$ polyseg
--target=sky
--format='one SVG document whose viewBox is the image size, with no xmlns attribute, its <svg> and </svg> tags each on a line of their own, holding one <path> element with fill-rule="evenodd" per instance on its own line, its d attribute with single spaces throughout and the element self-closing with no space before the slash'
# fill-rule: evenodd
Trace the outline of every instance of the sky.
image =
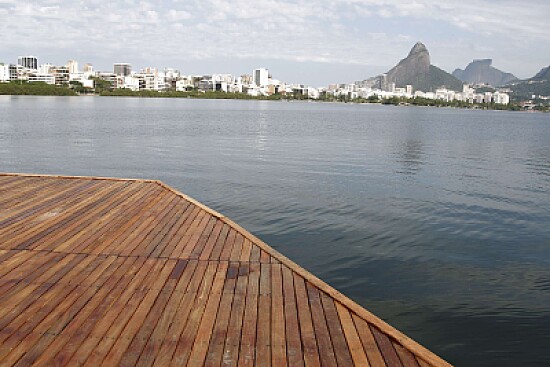
<svg viewBox="0 0 550 367">
<path fill-rule="evenodd" d="M 522 78 L 531 77 L 543 67 L 550 65 L 550 0 L 459 0 L 416 0 L 317 0 L 313 1 L 263 0 L 159 0 L 155 1 L 113 0 L 36 0 L 30 1 L 0 0 L 0 62 L 15 63 L 19 55 L 35 55 L 41 63 L 63 65 L 70 59 L 76 59 L 80 64 L 91 62 L 96 70 L 111 71 L 114 62 L 129 62 L 135 71 L 147 66 L 176 68 L 185 74 L 229 73 L 239 75 L 252 72 L 256 67 L 267 67 L 274 79 L 317 86 L 361 80 L 387 71 L 407 54 L 417 41 L 423 42 L 430 52 L 432 64 L 450 72 L 457 68 L 463 68 L 474 59 L 493 58 L 493 66 Z"/>
</svg>

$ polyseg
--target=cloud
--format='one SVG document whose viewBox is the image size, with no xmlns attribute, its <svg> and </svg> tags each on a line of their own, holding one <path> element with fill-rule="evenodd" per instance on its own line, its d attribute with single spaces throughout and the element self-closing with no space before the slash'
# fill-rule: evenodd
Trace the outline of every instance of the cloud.
<svg viewBox="0 0 550 367">
<path fill-rule="evenodd" d="M 550 4 L 532 0 L 522 2 L 506 1 L 442 0 L 438 2 L 423 0 L 410 1 L 398 0 L 390 2 L 383 0 L 318 0 L 314 2 L 302 0 L 189 0 L 183 1 L 173 0 L 149 1 L 145 0 L 103 1 L 36 0 L 31 3 L 0 0 L 0 14 L 5 15 L 0 23 L 0 31 L 4 36 L 0 42 L 0 59 L 5 58 L 6 50 L 58 56 L 66 59 L 76 57 L 74 53 L 101 55 L 105 59 L 125 58 L 146 64 L 160 60 L 211 59 L 243 58 L 283 60 L 358 65 L 392 65 L 406 54 L 416 40 L 423 40 L 432 52 L 432 45 L 444 50 L 447 44 L 454 43 L 465 53 L 470 49 L 467 44 L 489 45 L 494 49 L 508 49 L 510 42 L 519 41 L 526 47 L 537 44 L 537 54 L 532 54 L 532 63 L 550 57 L 548 35 L 550 28 L 547 17 L 550 12 Z M 443 57 L 443 64 L 457 60 Z M 142 60 L 148 54 L 151 61 Z M 469 59 L 480 56 L 470 54 Z"/>
</svg>

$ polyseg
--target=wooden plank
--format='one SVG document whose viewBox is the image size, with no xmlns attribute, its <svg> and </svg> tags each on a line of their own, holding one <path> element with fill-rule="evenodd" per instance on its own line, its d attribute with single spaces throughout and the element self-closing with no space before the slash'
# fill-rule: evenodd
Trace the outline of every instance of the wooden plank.
<svg viewBox="0 0 550 367">
<path fill-rule="evenodd" d="M 9 211 L 9 217 L 0 219 L 0 235 L 4 235 L 6 232 L 13 233 L 20 227 L 24 225 L 27 219 L 41 212 L 47 212 L 57 205 L 62 202 L 66 205 L 71 202 L 68 198 L 74 198 L 79 196 L 79 194 L 88 192 L 85 190 L 93 191 L 99 185 L 92 182 L 81 182 L 76 185 L 71 185 L 67 186 L 63 189 L 53 191 L 50 195 L 41 195 L 39 200 L 33 201 L 28 201 L 17 207 Z"/>
<path fill-rule="evenodd" d="M 260 262 L 261 253 L 261 249 L 257 246 L 253 244 L 251 249 L 250 260 L 252 262 Z"/>
<path fill-rule="evenodd" d="M 271 269 L 269 264 L 261 264 L 260 285 L 260 290 L 258 312 L 258 321 L 256 341 L 256 365 L 261 366 L 271 366 Z"/>
<path fill-rule="evenodd" d="M 227 330 L 223 355 L 223 366 L 236 366 L 239 359 L 239 355 L 241 335 L 242 325 L 244 314 L 245 303 L 249 269 L 248 268 L 248 264 L 240 264 L 235 287 L 230 319 Z"/>
<path fill-rule="evenodd" d="M 212 236 L 216 223 L 220 221 L 217 218 L 211 217 L 205 229 L 201 234 L 196 244 L 189 255 L 189 258 L 194 259 L 198 259 L 209 239 Z"/>
<path fill-rule="evenodd" d="M 76 214 L 73 218 L 69 218 L 64 222 L 60 222 L 60 229 L 48 235 L 47 238 L 41 239 L 39 244 L 32 247 L 39 251 L 43 250 L 58 251 L 59 243 L 63 244 L 62 249 L 66 249 L 69 244 L 67 242 L 70 238 L 89 229 L 93 222 L 110 212 L 135 195 L 139 195 L 140 187 L 134 184 L 134 187 L 128 187 L 119 192 L 108 197 L 104 197 L 95 201 L 94 206 L 87 207 L 82 215 Z"/>
<path fill-rule="evenodd" d="M 420 366 L 421 367 L 432 367 L 432 365 L 422 359 L 417 357 L 416 359 L 417 361 Z"/>
<path fill-rule="evenodd" d="M 147 292 L 146 296 L 141 302 L 115 343 L 103 361 L 101 366 L 109 366 L 118 365 L 121 359 L 125 353 L 131 342 L 140 328 L 151 309 L 161 290 L 168 278 L 175 264 L 171 262 L 161 259 L 156 259 L 157 262 L 163 265 L 162 270 L 158 275 L 155 275 L 156 280 L 152 286 Z"/>
<path fill-rule="evenodd" d="M 286 342 L 285 317 L 284 312 L 283 285 L 281 267 L 281 264 L 271 264 L 271 297 L 272 301 L 271 308 L 271 344 L 272 366 L 284 366 L 288 365 L 287 359 Z"/>
<path fill-rule="evenodd" d="M 319 353 L 312 319 L 312 313 L 310 309 L 304 279 L 297 274 L 293 272 L 299 323 L 303 349 L 304 361 L 306 367 L 314 366 L 315 367 L 321 366 L 319 357 Z"/>
<path fill-rule="evenodd" d="M 242 253 L 244 238 L 241 234 L 236 234 L 235 241 L 233 247 L 229 256 L 229 260 L 232 261 L 239 261 Z"/>
<path fill-rule="evenodd" d="M 47 302 L 48 298 L 44 296 L 57 281 L 68 273 L 83 259 L 82 255 L 69 254 L 63 258 L 57 263 L 50 268 L 37 279 L 41 279 L 36 283 L 32 283 L 17 293 L 17 297 L 12 297 L 4 302 L 0 308 L 0 331 L 9 324 L 23 312 L 29 310 L 29 306 L 33 304 L 36 300 L 40 300 L 42 303 Z M 0 344 L 3 338 L 0 335 Z"/>
<path fill-rule="evenodd" d="M 388 336 L 383 333 L 377 328 L 371 325 L 371 330 L 374 336 L 383 357 L 388 367 L 401 367 L 403 366 L 395 350 L 391 341 Z"/>
<path fill-rule="evenodd" d="M 335 355 L 338 351 L 334 349 L 331 339 L 325 316 L 325 312 L 322 305 L 320 295 L 318 288 L 307 282 L 307 291 L 316 338 L 319 350 L 320 361 L 322 366 L 337 366 L 336 356 Z"/>
<path fill-rule="evenodd" d="M 417 361 L 412 353 L 399 344 L 394 342 L 392 343 L 395 349 L 404 367 L 420 367 Z"/>
<path fill-rule="evenodd" d="M 205 308 L 192 345 L 192 348 L 187 366 L 203 366 L 212 334 L 214 325 L 219 307 L 228 266 L 227 262 L 218 263 L 218 266 L 212 288 L 208 297 L 208 301 Z M 173 359 L 172 364 L 185 360 L 180 355 L 180 360 Z M 176 356 L 181 354 L 176 349 Z M 179 345 L 181 345 L 181 346 L 185 345 L 185 341 Z"/>
<path fill-rule="evenodd" d="M 321 291 L 320 296 L 327 324 L 330 334 L 332 343 L 335 351 L 336 351 L 335 355 L 339 365 L 351 365 L 353 364 L 348 345 L 343 332 L 341 323 L 337 313 L 333 298 L 322 292 Z"/>
<path fill-rule="evenodd" d="M 206 260 L 208 259 L 213 260 L 219 260 L 222 251 L 228 238 L 230 227 L 224 223 L 219 236 L 214 245 L 210 254 L 205 253 L 201 255 L 200 260 Z"/>
<path fill-rule="evenodd" d="M 150 259 L 140 259 L 143 265 L 134 279 L 129 286 L 124 288 L 124 293 L 116 299 L 105 315 L 97 322 L 90 334 L 90 336 L 85 342 L 81 344 L 78 350 L 73 356 L 72 360 L 76 357 L 79 365 L 98 366 L 103 360 L 121 334 L 126 325 L 146 296 L 147 290 L 151 288 L 157 279 L 156 275 L 163 267 L 163 262 Z M 67 363 L 70 367 L 71 362 Z"/>
<path fill-rule="evenodd" d="M 197 267 L 190 282 L 188 289 L 182 296 L 183 296 L 169 329 L 168 332 L 163 339 L 158 355 L 154 362 L 154 366 L 168 366 L 171 362 L 181 336 L 184 330 L 193 307 L 199 294 L 204 291 L 206 285 L 204 285 L 207 266 L 207 262 L 198 262 L 195 260 L 190 260 L 190 264 L 198 263 Z"/>
<path fill-rule="evenodd" d="M 114 235 L 123 226 L 128 222 L 129 218 L 133 217 L 142 210 L 153 196 L 159 194 L 154 190 L 156 186 L 151 186 L 142 190 L 136 195 L 128 199 L 114 209 L 98 218 L 88 226 L 88 228 L 73 236 L 62 244 L 55 248 L 57 252 L 61 251 L 82 252 L 91 253 L 99 242 Z M 96 254 L 101 252 L 97 250 Z"/>
<path fill-rule="evenodd" d="M 256 335 L 258 315 L 258 308 L 260 269 L 260 264 L 250 264 L 249 269 L 249 279 L 246 294 L 245 307 L 242 328 L 239 355 L 238 366 L 254 366 L 255 359 L 256 339 Z M 220 307 L 224 306 L 222 303 Z"/>
<path fill-rule="evenodd" d="M 252 243 L 248 239 L 244 239 L 241 255 L 239 261 L 242 262 L 249 262 L 250 260 L 250 256 L 252 247 Z M 220 223 L 222 222 L 220 221 L 219 221 Z"/>
<path fill-rule="evenodd" d="M 335 302 L 336 307 L 340 320 L 349 348 L 354 365 L 359 366 L 363 366 L 368 367 L 370 366 L 362 344 L 357 332 L 350 313 L 348 309 L 339 302 Z"/>
<path fill-rule="evenodd" d="M 93 195 L 79 199 L 77 203 L 73 203 L 68 210 L 65 210 L 56 215 L 48 217 L 40 222 L 39 224 L 35 224 L 27 230 L 24 230 L 11 236 L 2 236 L 9 239 L 15 246 L 14 249 L 21 249 L 32 248 L 35 243 L 46 236 L 50 235 L 60 228 L 75 220 L 97 205 L 103 200 L 107 200 L 112 196 L 120 192 L 127 185 L 119 185 L 115 186 L 108 186 L 101 189 Z M 71 201 L 78 200 L 72 197 Z"/>
<path fill-rule="evenodd" d="M 89 300 L 78 314 L 73 318 L 68 326 L 62 331 L 57 340 L 48 347 L 48 354 L 55 354 L 54 358 L 50 361 L 44 361 L 44 365 L 52 364 L 57 365 L 69 365 L 69 361 L 90 335 L 99 322 L 106 316 L 108 312 L 116 303 L 118 299 L 139 276 L 139 272 L 144 268 L 145 259 L 138 259 L 128 268 L 125 266 L 120 267 L 118 271 L 124 269 L 123 275 L 117 278 L 111 277 L 105 285 L 89 298 Z M 68 341 L 65 343 L 61 342 L 64 338 Z M 118 279 L 115 286 L 114 279 Z"/>
<path fill-rule="evenodd" d="M 223 230 L 224 226 L 223 222 L 219 220 L 216 220 L 216 223 L 212 232 L 200 254 L 197 254 L 200 260 L 205 260 L 209 259 L 212 252 L 217 241 L 220 236 L 227 236 L 227 225 L 226 228 L 225 235 Z"/>
<path fill-rule="evenodd" d="M 282 268 L 283 281 L 285 316 L 285 326 L 287 346 L 287 358 L 289 366 L 303 367 L 304 363 L 301 343 L 300 328 L 298 322 L 298 314 L 294 286 L 293 273 L 289 268 L 283 265 Z"/>
<path fill-rule="evenodd" d="M 169 277 L 156 300 L 153 306 L 147 315 L 139 330 L 135 335 L 131 343 L 120 361 L 120 365 L 127 366 L 135 366 L 146 345 L 154 330 L 176 287 L 177 277 L 180 270 L 173 267 Z M 174 260 L 168 260 L 168 262 L 177 262 Z"/>
<path fill-rule="evenodd" d="M 367 322 L 355 314 L 351 314 L 356 327 L 357 331 L 370 364 L 373 367 L 385 367 L 386 365 L 383 357 L 379 349 L 375 339 Z"/>
<path fill-rule="evenodd" d="M 236 279 L 238 274 L 239 264 L 237 263 L 230 263 L 228 269 L 220 302 L 220 307 L 216 317 L 213 331 L 208 348 L 204 365 L 207 367 L 220 366 L 222 362 L 222 357 L 224 354 L 224 347 L 233 304 L 234 292 L 236 284 Z"/>
<path fill-rule="evenodd" d="M 115 260 L 114 256 L 107 260 L 102 257 L 96 257 L 95 263 L 92 272 L 85 274 L 81 277 L 77 276 L 68 292 L 67 296 L 59 295 L 59 297 L 62 301 L 57 307 L 50 312 L 46 312 L 47 316 L 41 323 L 34 328 L 33 332 L 14 349 L 10 354 L 16 359 L 23 355 L 25 356 L 18 361 L 18 365 L 29 365 L 33 363 L 40 365 L 51 365 L 49 361 L 61 347 L 67 343 L 74 342 L 72 338 L 66 338 L 67 334 L 74 333 L 74 329 L 82 331 L 80 327 L 76 325 L 74 319 L 77 314 L 81 316 L 81 311 L 83 307 L 88 305 L 88 302 L 95 294 L 100 289 L 93 284 L 99 281 L 99 285 L 103 284 L 118 267 L 111 267 Z M 66 286 L 62 287 L 67 290 Z M 82 277 L 85 281 L 81 281 Z"/>
<path fill-rule="evenodd" d="M 190 228 L 193 223 L 200 212 L 200 208 L 190 205 L 186 211 L 174 226 L 168 234 L 165 247 L 160 254 L 159 257 L 166 257 L 175 258 L 176 248 L 181 238 Z"/>
<path fill-rule="evenodd" d="M 173 198 L 166 194 L 155 206 L 150 208 L 148 215 L 138 228 L 123 241 L 121 245 L 124 248 L 119 252 L 121 256 L 143 256 L 144 254 L 140 253 L 140 249 L 146 246 L 151 237 L 149 236 L 154 236 L 158 225 L 166 209 L 171 209 L 170 204 Z M 139 246 L 142 244 L 143 242 L 143 246 Z"/>
<path fill-rule="evenodd" d="M 25 261 L 23 264 L 18 261 L 14 261 L 16 265 L 8 263 L 5 264 L 7 273 L 0 280 L 0 302 L 7 300 L 13 297 L 17 297 L 21 296 L 21 291 L 30 285 L 29 284 L 35 281 L 43 274 L 49 270 L 57 262 L 64 257 L 62 254 L 61 254 L 26 252 L 21 254 L 25 257 L 17 258 Z"/>
<path fill-rule="evenodd" d="M 270 263 L 271 261 L 271 256 L 266 251 L 262 250 L 261 251 L 260 262 L 263 263 Z"/>
<path fill-rule="evenodd" d="M 165 337 L 168 333 L 169 328 L 175 316 L 183 297 L 182 297 L 188 289 L 193 275 L 197 266 L 197 261 L 191 262 L 185 260 L 179 260 L 171 275 L 169 282 L 173 280 L 177 283 L 169 301 L 146 344 L 141 354 L 136 366 L 148 366 L 152 365 L 159 352 Z M 183 263 L 184 269 L 180 270 Z"/>
<path fill-rule="evenodd" d="M 176 197 L 167 197 L 167 200 L 162 203 L 152 216 L 155 215 L 154 221 L 151 225 L 152 229 L 144 238 L 142 242 L 137 244 L 130 252 L 130 256 L 140 256 L 149 257 L 149 256 L 165 235 L 171 224 L 171 220 L 178 211 L 178 201 Z"/>
<path fill-rule="evenodd" d="M 131 239 L 127 238 L 131 235 L 137 236 L 136 232 L 143 221 L 150 217 L 148 214 L 152 208 L 154 208 L 165 196 L 163 192 L 151 199 L 148 204 L 137 213 L 131 217 L 122 225 L 113 231 L 101 236 L 98 240 L 93 242 L 91 246 L 90 253 L 95 254 L 120 254 L 120 250 L 125 247 L 124 242 Z"/>
<path fill-rule="evenodd" d="M 209 262 L 206 271 L 203 281 L 196 298 L 186 324 L 179 338 L 176 349 L 172 358 L 170 366 L 177 366 L 186 365 L 189 359 L 190 353 L 192 349 L 206 305 L 207 301 L 212 290 L 216 291 L 223 286 L 223 282 L 216 284 L 213 283 L 220 278 L 216 276 L 217 263 Z M 222 281 L 225 277 L 225 270 L 222 279 Z"/>
<path fill-rule="evenodd" d="M 76 283 L 69 287 L 63 284 L 56 282 L 45 295 L 35 302 L 11 322 L 7 329 L 15 330 L 8 338 L 4 338 L 0 344 L 0 355 L 6 356 L 2 360 L 8 365 L 16 363 L 23 365 L 30 365 L 43 351 L 41 343 L 35 344 L 40 338 L 41 335 L 52 325 L 52 320 L 63 322 L 59 317 L 75 300 L 79 296 L 80 292 L 74 292 Z M 86 258 L 74 267 L 66 276 L 76 277 L 76 282 L 80 282 L 87 274 L 81 271 L 91 265 L 95 269 L 99 264 L 99 262 L 94 262 L 92 258 Z M 49 335 L 44 338 L 51 342 L 52 338 Z M 22 360 L 18 360 L 24 355 L 26 356 Z M 37 328 L 37 332 L 32 332 Z"/>
<path fill-rule="evenodd" d="M 29 208 L 23 208 L 18 214 L 11 213 L 9 218 L 0 221 L 0 235 L 5 241 L 3 246 L 8 245 L 14 248 L 17 247 L 12 243 L 13 239 L 26 233 L 33 233 L 40 229 L 45 225 L 39 226 L 40 222 L 36 220 L 38 215 L 47 219 L 47 215 L 61 212 L 64 208 L 71 207 L 71 204 L 79 202 L 84 197 L 88 194 L 93 194 L 97 189 L 93 183 L 85 183 L 68 189 L 51 198 L 37 201 L 36 205 Z"/>
<path fill-rule="evenodd" d="M 231 229 L 229 229 L 229 231 L 222 248 L 219 256 L 219 260 L 223 261 L 227 261 L 230 259 L 230 255 L 236 239 L 237 233 L 237 232 Z"/>
<path fill-rule="evenodd" d="M 169 213 L 162 229 L 158 231 L 158 232 L 154 239 L 149 243 L 147 247 L 143 252 L 144 256 L 159 257 L 165 247 L 167 243 L 166 239 L 170 237 L 170 232 L 176 224 L 184 214 L 188 208 L 189 203 L 181 203 L 180 201 L 176 201 L 176 205 L 173 211 Z"/>
<path fill-rule="evenodd" d="M 189 258 L 200 237 L 207 226 L 211 218 L 205 211 L 201 211 L 201 213 L 199 213 L 200 221 L 198 220 L 194 223 L 195 225 L 192 230 L 187 232 L 180 240 L 175 252 L 176 258 Z"/>
</svg>

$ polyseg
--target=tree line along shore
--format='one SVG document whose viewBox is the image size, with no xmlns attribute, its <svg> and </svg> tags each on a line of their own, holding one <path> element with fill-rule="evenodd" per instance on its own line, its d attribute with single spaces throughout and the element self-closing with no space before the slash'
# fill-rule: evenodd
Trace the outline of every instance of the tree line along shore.
<svg viewBox="0 0 550 367">
<path fill-rule="evenodd" d="M 166 98 L 226 99 L 251 100 L 309 100 L 308 96 L 299 94 L 293 95 L 286 95 L 276 94 L 269 96 L 253 96 L 242 93 L 229 93 L 218 91 L 205 92 L 194 90 L 184 92 L 175 90 L 161 91 L 148 90 L 134 91 L 127 89 L 119 89 L 97 88 L 92 92 L 77 83 L 61 86 L 52 85 L 38 82 L 31 83 L 25 82 L 10 82 L 8 83 L 0 83 L 0 95 L 23 95 L 46 96 L 68 96 L 93 95 L 119 97 Z M 478 109 L 499 110 L 520 111 L 524 109 L 518 104 L 513 102 L 506 105 L 493 103 L 470 103 L 456 100 L 452 101 L 436 100 L 438 99 L 396 97 L 381 99 L 377 96 L 371 96 L 367 98 L 358 98 L 352 99 L 346 96 L 336 96 L 324 94 L 312 101 L 325 102 L 356 103 L 374 103 L 388 105 L 424 106 L 433 107 L 450 107 L 468 109 Z M 549 113 L 549 108 L 545 106 L 536 106 L 536 110 Z"/>
</svg>

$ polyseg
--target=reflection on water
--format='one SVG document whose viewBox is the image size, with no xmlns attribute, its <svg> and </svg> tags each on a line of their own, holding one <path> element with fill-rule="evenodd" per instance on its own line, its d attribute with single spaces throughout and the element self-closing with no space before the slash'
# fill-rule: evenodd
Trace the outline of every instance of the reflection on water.
<svg viewBox="0 0 550 367">
<path fill-rule="evenodd" d="M 284 102 L 101 98 L 0 97 L 0 150 L 2 171 L 154 178 L 162 180 L 226 214 L 311 271 L 415 339 L 457 365 L 537 366 L 550 364 L 550 194 L 550 119 L 548 115 L 438 109 Z"/>
<path fill-rule="evenodd" d="M 424 163 L 423 143 L 418 140 L 407 140 L 401 144 L 401 148 L 399 152 L 400 158 L 396 161 L 402 163 L 403 168 L 399 171 L 398 169 L 397 173 L 401 173 L 407 175 L 414 175 L 418 171 L 419 171 Z"/>
</svg>

